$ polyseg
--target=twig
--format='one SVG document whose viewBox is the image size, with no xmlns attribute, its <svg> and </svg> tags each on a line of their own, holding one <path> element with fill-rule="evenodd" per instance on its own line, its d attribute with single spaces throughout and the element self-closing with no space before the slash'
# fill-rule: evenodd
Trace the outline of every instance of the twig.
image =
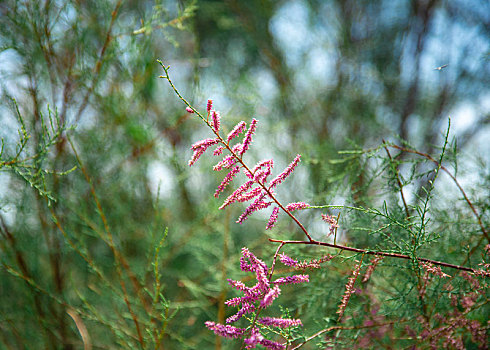
<svg viewBox="0 0 490 350">
<path fill-rule="evenodd" d="M 411 217 L 410 216 L 410 215 L 407 203 L 405 199 L 403 189 L 403 185 L 400 179 L 398 168 L 394 164 L 394 170 L 396 178 L 399 188 L 406 215 L 407 218 Z M 393 162 L 393 160 L 390 153 L 388 148 L 386 146 L 384 147 L 388 156 L 390 160 L 390 162 Z M 382 141 L 384 145 L 385 144 L 385 140 L 383 139 Z"/>
<path fill-rule="evenodd" d="M 392 144 L 388 144 L 387 146 L 406 152 L 416 154 L 421 156 L 431 161 L 437 165 L 441 169 L 452 179 L 462 194 L 465 200 L 468 204 L 477 219 L 479 225 L 483 234 L 486 238 L 490 244 L 490 238 L 482 222 L 481 218 L 476 209 L 472 203 L 469 199 L 462 187 L 459 183 L 456 178 L 449 170 L 428 154 L 396 145 Z"/>
<path fill-rule="evenodd" d="M 290 244 L 294 244 L 315 245 L 329 247 L 353 252 L 366 254 L 371 255 L 377 255 L 389 257 L 396 258 L 411 260 L 413 258 L 408 255 L 398 253 L 394 253 L 378 251 L 373 251 L 369 250 L 345 246 L 319 241 L 314 240 L 308 241 L 297 241 L 287 240 L 269 239 L 270 242 L 281 243 L 281 245 Z M 470 272 L 474 273 L 476 271 L 474 269 L 466 267 L 448 263 L 433 260 L 429 259 L 416 257 L 415 259 L 419 261 L 426 262 L 442 266 Z"/>
<path fill-rule="evenodd" d="M 70 138 L 66 138 L 70 144 L 82 172 L 86 180 L 90 187 L 90 191 L 95 202 L 107 236 L 109 240 L 109 246 L 114 256 L 116 264 L 116 269 L 121 287 L 123 292 L 125 302 L 132 319 L 135 325 L 138 336 L 138 340 L 144 349 L 145 344 L 138 320 L 132 309 L 122 271 L 122 265 L 126 270 L 130 269 L 128 265 L 123 263 L 122 261 L 120 252 L 116 249 L 111 231 L 110 230 L 108 222 L 101 205 L 92 182 L 77 152 L 75 147 Z"/>
<path fill-rule="evenodd" d="M 78 122 L 82 114 L 88 103 L 88 99 L 94 90 L 97 83 L 102 65 L 103 58 L 105 54 L 107 48 L 112 38 L 112 29 L 115 21 L 117 17 L 118 11 L 122 4 L 122 0 L 119 0 L 111 14 L 111 19 L 104 43 L 94 69 L 93 77 L 91 86 L 87 91 L 79 108 L 76 115 L 76 122 Z"/>
<path fill-rule="evenodd" d="M 343 326 L 334 326 L 327 328 L 323 329 L 309 337 L 306 340 L 292 348 L 289 350 L 295 350 L 300 348 L 307 343 L 317 337 L 327 332 L 329 332 L 335 330 L 352 330 L 370 328 L 380 327 L 388 325 L 395 323 L 406 322 L 402 320 L 396 320 L 398 321 L 394 321 L 386 322 L 381 324 L 377 324 L 358 326 L 347 327 Z"/>
<path fill-rule="evenodd" d="M 253 174 L 249 167 L 244 163 L 241 157 L 234 152 L 230 146 L 219 134 L 212 126 L 209 121 L 186 100 L 180 93 L 172 82 L 168 73 L 170 66 L 165 67 L 162 61 L 158 60 L 157 61 L 162 67 L 165 73 L 166 74 L 159 77 L 167 80 L 174 91 L 183 102 L 196 113 L 197 116 L 202 119 L 213 132 L 219 140 L 221 144 L 225 147 L 249 174 Z M 262 187 L 269 197 L 271 199 L 297 224 L 310 241 L 314 241 L 313 240 L 305 228 L 297 218 L 288 210 L 283 206 L 265 184 L 259 181 L 256 182 Z"/>
</svg>

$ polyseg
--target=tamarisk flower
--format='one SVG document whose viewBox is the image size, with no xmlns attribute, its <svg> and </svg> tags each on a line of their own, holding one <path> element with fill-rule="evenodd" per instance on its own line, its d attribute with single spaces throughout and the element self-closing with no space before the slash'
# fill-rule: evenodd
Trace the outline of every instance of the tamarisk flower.
<svg viewBox="0 0 490 350">
<path fill-rule="evenodd" d="M 236 125 L 232 131 L 228 134 L 227 139 L 227 140 L 228 145 L 230 141 L 231 141 L 237 136 L 245 130 L 246 124 L 243 120 Z"/>
<path fill-rule="evenodd" d="M 229 172 L 223 180 L 222 182 L 217 189 L 214 196 L 216 197 L 220 196 L 219 195 L 233 179 L 240 171 L 240 167 L 238 166 L 236 166 Z"/>
<path fill-rule="evenodd" d="M 328 254 L 319 259 L 311 259 L 308 263 L 306 260 L 302 262 L 298 262 L 298 261 L 293 259 L 284 253 L 282 253 L 279 257 L 282 263 L 287 266 L 293 267 L 297 270 L 304 270 L 307 268 L 313 269 L 314 268 L 320 268 L 320 264 L 331 260 L 334 258 L 332 255 Z M 297 280 L 303 278 L 308 278 L 308 275 L 299 275 L 297 276 L 291 276 L 297 278 Z M 293 281 L 290 283 L 299 283 Z M 279 282 L 276 279 L 275 283 Z"/>
<path fill-rule="evenodd" d="M 292 276 L 288 276 L 279 278 L 274 281 L 274 284 L 278 285 L 281 284 L 291 284 L 296 283 L 309 282 L 309 276 L 307 275 L 296 275 Z"/>
<path fill-rule="evenodd" d="M 243 341 L 246 345 L 245 349 L 251 349 L 256 347 L 256 345 L 260 344 L 267 348 L 267 349 L 276 350 L 281 350 L 285 348 L 284 345 L 280 344 L 280 343 L 268 340 L 264 338 L 256 327 L 254 327 L 251 331 L 251 336 Z"/>
<path fill-rule="evenodd" d="M 243 142 L 243 146 L 241 152 L 240 151 L 239 155 L 242 155 L 248 150 L 252 140 L 252 136 L 255 132 L 257 124 L 257 121 L 254 117 L 251 122 L 250 126 L 246 134 Z"/>
<path fill-rule="evenodd" d="M 300 270 L 304 270 L 308 268 L 311 269 L 318 269 L 322 263 L 327 262 L 333 259 L 335 257 L 327 253 L 327 255 L 326 255 L 319 259 L 311 259 L 308 263 L 306 260 L 302 262 L 298 262 L 295 267 L 295 269 Z"/>
<path fill-rule="evenodd" d="M 243 296 L 230 299 L 224 303 L 228 306 L 235 306 L 240 308 L 238 312 L 226 319 L 227 324 L 234 323 L 241 319 L 244 315 L 257 312 L 268 307 L 277 299 L 281 292 L 280 285 L 297 283 L 308 282 L 308 276 L 304 275 L 288 276 L 279 278 L 270 283 L 269 268 L 265 263 L 248 250 L 245 246 L 242 250 L 242 256 L 240 259 L 240 267 L 242 271 L 255 272 L 256 284 L 250 287 L 246 286 L 243 282 L 229 279 L 228 284 L 243 294 Z M 253 348 L 260 344 L 268 349 L 285 349 L 284 345 L 278 342 L 272 341 L 264 338 L 257 326 L 251 328 L 247 335 L 245 329 L 208 321 L 205 323 L 206 327 L 218 335 L 227 338 L 245 338 L 244 343 L 248 349 Z M 270 317 L 261 317 L 257 321 L 260 326 L 283 328 L 302 326 L 301 320 L 297 319 L 278 318 Z M 290 263 L 295 261 L 283 253 L 280 258 L 283 263 L 287 262 Z"/>
<path fill-rule="evenodd" d="M 253 118 L 248 128 L 244 121 L 238 122 L 225 138 L 220 135 L 220 115 L 218 111 L 212 109 L 212 100 L 208 100 L 206 109 L 208 117 L 206 122 L 213 130 L 217 137 L 213 139 L 209 138 L 200 141 L 192 145 L 193 154 L 189 162 L 189 166 L 193 165 L 210 146 L 217 145 L 212 154 L 220 157 L 225 149 L 231 152 L 214 165 L 213 171 L 229 170 L 213 196 L 218 197 L 241 171 L 250 179 L 242 184 L 230 195 L 225 200 L 219 209 L 223 209 L 234 202 L 245 202 L 252 201 L 238 218 L 236 223 L 243 223 L 253 212 L 269 208 L 274 202 L 279 205 L 274 207 L 268 223 L 266 229 L 272 229 L 277 221 L 280 207 L 289 212 L 310 206 L 303 202 L 290 203 L 284 209 L 274 197 L 274 189 L 292 173 L 299 162 L 301 156 L 297 155 L 284 171 L 278 175 L 269 183 L 268 179 L 272 172 L 274 164 L 272 159 L 259 161 L 253 168 L 247 166 L 242 160 L 244 155 L 250 148 L 253 136 L 257 130 L 258 120 Z M 247 129 L 243 141 L 230 145 L 232 141 Z M 196 112 L 193 108 L 187 106 L 186 110 L 190 113 Z"/>
<path fill-rule="evenodd" d="M 212 110 L 214 111 L 211 111 L 212 124 L 213 128 L 216 132 L 217 133 L 219 133 L 220 125 L 220 116 L 219 112 Z M 209 101 L 211 101 L 210 99 Z M 209 106 L 209 103 L 208 104 Z"/>
<path fill-rule="evenodd" d="M 359 262 L 355 267 L 353 271 L 352 270 L 352 275 L 349 279 L 347 284 L 346 285 L 346 289 L 342 299 L 341 303 L 337 312 L 339 315 L 339 320 L 341 319 L 347 306 L 349 300 L 351 296 L 354 292 L 354 288 L 353 287 L 358 276 L 360 271 L 361 265 L 362 262 Z"/>
<path fill-rule="evenodd" d="M 206 139 L 198 142 L 192 145 L 191 149 L 195 151 L 192 157 L 189 161 L 189 166 L 192 166 L 207 149 L 211 146 L 219 142 L 219 140 L 215 139 Z"/>
<path fill-rule="evenodd" d="M 286 207 L 286 210 L 290 211 L 299 210 L 303 209 L 309 206 L 309 204 L 302 202 L 297 202 L 293 203 L 289 203 Z"/>
<path fill-rule="evenodd" d="M 298 263 L 299 262 L 295 260 L 290 257 L 284 253 L 282 253 L 279 257 L 281 262 L 285 265 L 288 266 L 295 267 Z"/>
<path fill-rule="evenodd" d="M 420 264 L 427 272 L 440 277 L 442 278 L 451 277 L 451 276 L 443 272 L 439 266 L 434 266 L 433 264 L 424 262 L 420 262 L 422 263 Z"/>
<path fill-rule="evenodd" d="M 289 319 L 277 318 L 267 317 L 263 317 L 258 319 L 258 322 L 268 326 L 272 326 L 282 328 L 287 328 L 293 326 L 297 326 L 302 325 L 302 323 L 300 319 Z"/>
<path fill-rule="evenodd" d="M 362 280 L 363 283 L 367 282 L 369 280 L 377 265 L 384 257 L 382 256 L 377 256 L 371 260 L 371 264 L 367 268 Z"/>
<path fill-rule="evenodd" d="M 229 325 L 225 325 L 217 324 L 213 322 L 209 321 L 208 320 L 205 324 L 207 328 L 215 332 L 215 334 L 228 338 L 236 338 L 240 337 L 244 334 L 245 330 L 245 329 L 234 327 Z"/>
<path fill-rule="evenodd" d="M 279 207 L 275 207 L 273 210 L 268 222 L 266 229 L 272 229 L 274 226 L 276 222 L 278 217 Z"/>
<path fill-rule="evenodd" d="M 339 227 L 339 226 L 336 219 L 330 215 L 322 214 L 322 220 L 329 224 L 330 225 L 329 234 L 326 236 L 330 236 L 334 233 L 335 229 Z"/>
<path fill-rule="evenodd" d="M 213 154 L 214 156 L 218 156 L 221 155 L 223 150 L 224 150 L 224 146 L 219 146 L 214 150 Z"/>
<path fill-rule="evenodd" d="M 271 182 L 269 188 L 272 189 L 281 183 L 292 173 L 299 162 L 301 157 L 299 153 L 295 158 L 282 173 L 276 176 Z"/>
</svg>

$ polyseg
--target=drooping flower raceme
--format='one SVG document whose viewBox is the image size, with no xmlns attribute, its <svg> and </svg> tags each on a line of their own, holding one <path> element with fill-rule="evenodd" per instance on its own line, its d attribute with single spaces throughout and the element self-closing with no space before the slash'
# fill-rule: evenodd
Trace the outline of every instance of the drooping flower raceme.
<svg viewBox="0 0 490 350">
<path fill-rule="evenodd" d="M 269 272 L 268 266 L 246 248 L 242 248 L 242 256 L 240 260 L 240 266 L 241 270 L 255 273 L 256 284 L 250 287 L 246 286 L 243 282 L 229 279 L 229 284 L 243 294 L 243 296 L 230 299 L 225 302 L 226 305 L 239 307 L 238 312 L 226 319 L 227 326 L 209 321 L 204 324 L 217 335 L 228 338 L 244 338 L 244 343 L 247 349 L 254 348 L 259 344 L 268 349 L 285 349 L 284 345 L 278 342 L 266 339 L 264 337 L 260 331 L 262 327 L 272 327 L 281 328 L 296 327 L 302 325 L 301 320 L 297 319 L 266 317 L 259 317 L 249 330 L 228 325 L 237 321 L 247 314 L 253 314 L 268 307 L 277 299 L 281 292 L 280 285 L 308 282 L 309 278 L 308 275 L 297 275 L 281 277 L 272 281 Z M 293 266 L 298 262 L 282 253 L 280 260 L 284 265 Z"/>
</svg>

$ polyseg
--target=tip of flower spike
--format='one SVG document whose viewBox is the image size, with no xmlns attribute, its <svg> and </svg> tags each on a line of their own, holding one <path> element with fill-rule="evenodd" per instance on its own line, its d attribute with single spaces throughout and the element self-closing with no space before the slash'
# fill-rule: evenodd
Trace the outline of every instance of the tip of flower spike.
<svg viewBox="0 0 490 350">
<path fill-rule="evenodd" d="M 253 118 L 250 125 L 249 129 L 246 134 L 243 142 L 243 146 L 241 150 L 239 151 L 239 155 L 243 155 L 248 149 L 252 141 L 252 137 L 255 132 L 257 126 L 257 122 L 259 122 L 254 118 Z"/>
<path fill-rule="evenodd" d="M 295 267 L 298 263 L 299 262 L 295 260 L 288 256 L 284 253 L 283 252 L 280 256 L 280 260 L 283 264 L 288 266 Z"/>
<path fill-rule="evenodd" d="M 219 112 L 213 110 L 208 112 L 209 114 L 210 112 L 212 119 L 212 125 L 214 130 L 218 133 L 220 128 L 220 116 Z"/>
<path fill-rule="evenodd" d="M 287 210 L 289 211 L 300 210 L 309 207 L 309 204 L 308 204 L 304 202 L 297 202 L 293 203 L 289 203 L 286 207 Z"/>
<path fill-rule="evenodd" d="M 266 229 L 270 229 L 269 230 L 273 228 L 277 220 L 279 211 L 279 207 L 275 207 L 273 210 L 268 223 Z"/>
<path fill-rule="evenodd" d="M 194 110 L 192 108 L 188 107 L 186 107 L 186 111 L 191 114 L 195 113 L 194 112 Z"/>
<path fill-rule="evenodd" d="M 207 109 L 208 115 L 211 111 L 212 105 L 213 103 L 212 99 L 208 99 L 207 104 Z"/>
</svg>

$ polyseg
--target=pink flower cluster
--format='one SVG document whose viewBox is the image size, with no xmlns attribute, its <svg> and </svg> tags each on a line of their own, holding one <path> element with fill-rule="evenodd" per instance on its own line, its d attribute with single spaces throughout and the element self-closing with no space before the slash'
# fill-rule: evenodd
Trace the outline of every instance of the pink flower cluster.
<svg viewBox="0 0 490 350">
<path fill-rule="evenodd" d="M 309 262 L 305 260 L 302 262 L 298 262 L 295 266 L 294 264 L 295 269 L 299 270 L 312 269 L 318 269 L 320 268 L 322 263 L 328 262 L 334 258 L 334 256 L 328 254 L 319 259 L 311 259 Z"/>
<path fill-rule="evenodd" d="M 322 220 L 329 224 L 330 225 L 329 234 L 326 236 L 328 236 L 332 235 L 339 226 L 336 219 L 330 215 L 322 214 Z"/>
<path fill-rule="evenodd" d="M 207 115 L 206 122 L 217 137 L 202 140 L 192 145 L 193 154 L 188 163 L 190 167 L 212 146 L 217 145 L 213 152 L 213 156 L 221 156 L 224 150 L 228 150 L 231 154 L 225 155 L 212 169 L 216 171 L 229 170 L 213 196 L 218 197 L 241 171 L 249 179 L 227 197 L 220 207 L 222 209 L 233 203 L 252 201 L 239 217 L 236 223 L 243 223 L 252 213 L 269 207 L 275 202 L 274 193 L 275 188 L 289 177 L 299 163 L 301 155 L 297 155 L 291 163 L 282 172 L 269 182 L 268 179 L 272 172 L 273 160 L 261 160 L 252 170 L 243 163 L 242 158 L 249 149 L 258 124 L 257 119 L 253 118 L 248 128 L 244 121 L 237 123 L 233 129 L 227 134 L 226 138 L 220 136 L 220 113 L 212 109 L 212 100 L 207 101 Z M 280 207 L 276 205 L 273 209 L 266 229 L 272 229 L 277 221 Z M 284 209 L 289 212 L 306 208 L 310 205 L 303 202 L 289 203 Z M 232 146 L 231 144 L 236 138 L 247 129 L 242 141 Z M 194 108 L 186 107 L 187 112 L 194 113 Z"/>
<path fill-rule="evenodd" d="M 443 272 L 439 266 L 434 266 L 433 264 L 424 262 L 420 262 L 422 263 L 420 264 L 427 272 L 428 273 L 444 278 L 451 277 L 451 276 Z"/>
<path fill-rule="evenodd" d="M 354 268 L 353 272 L 352 270 L 352 275 L 349 279 L 347 284 L 346 285 L 346 289 L 342 299 L 341 303 L 337 312 L 339 315 L 339 320 L 341 319 L 347 306 L 349 300 L 351 296 L 354 292 L 354 285 L 357 278 L 359 274 L 361 267 L 361 262 L 359 262 Z"/>
<path fill-rule="evenodd" d="M 369 280 L 377 265 L 384 257 L 382 256 L 377 256 L 371 260 L 371 263 L 366 270 L 366 271 L 362 280 L 363 283 L 367 282 Z"/>
<path fill-rule="evenodd" d="M 243 293 L 243 296 L 230 299 L 225 302 L 226 305 L 240 307 L 237 313 L 227 318 L 226 323 L 232 323 L 236 322 L 245 315 L 251 313 L 264 309 L 271 305 L 281 292 L 279 285 L 309 282 L 309 275 L 298 275 L 282 277 L 272 281 L 267 265 L 246 248 L 242 248 L 242 256 L 240 260 L 240 267 L 242 271 L 246 271 L 255 272 L 256 284 L 251 287 L 247 287 L 243 282 L 229 279 L 228 281 L 231 286 Z M 228 325 L 223 325 L 208 321 L 204 324 L 216 334 L 228 338 L 239 338 L 247 336 L 244 340 L 247 349 L 254 348 L 259 344 L 268 349 L 285 349 L 284 345 L 277 342 L 265 339 L 261 333 L 258 326 L 254 325 L 247 334 L 243 328 L 239 328 Z M 261 325 L 265 326 L 282 328 L 293 327 L 302 325 L 301 320 L 297 319 L 290 319 L 266 317 L 261 317 L 256 321 Z M 283 253 L 279 259 L 286 265 L 295 261 Z"/>
</svg>

